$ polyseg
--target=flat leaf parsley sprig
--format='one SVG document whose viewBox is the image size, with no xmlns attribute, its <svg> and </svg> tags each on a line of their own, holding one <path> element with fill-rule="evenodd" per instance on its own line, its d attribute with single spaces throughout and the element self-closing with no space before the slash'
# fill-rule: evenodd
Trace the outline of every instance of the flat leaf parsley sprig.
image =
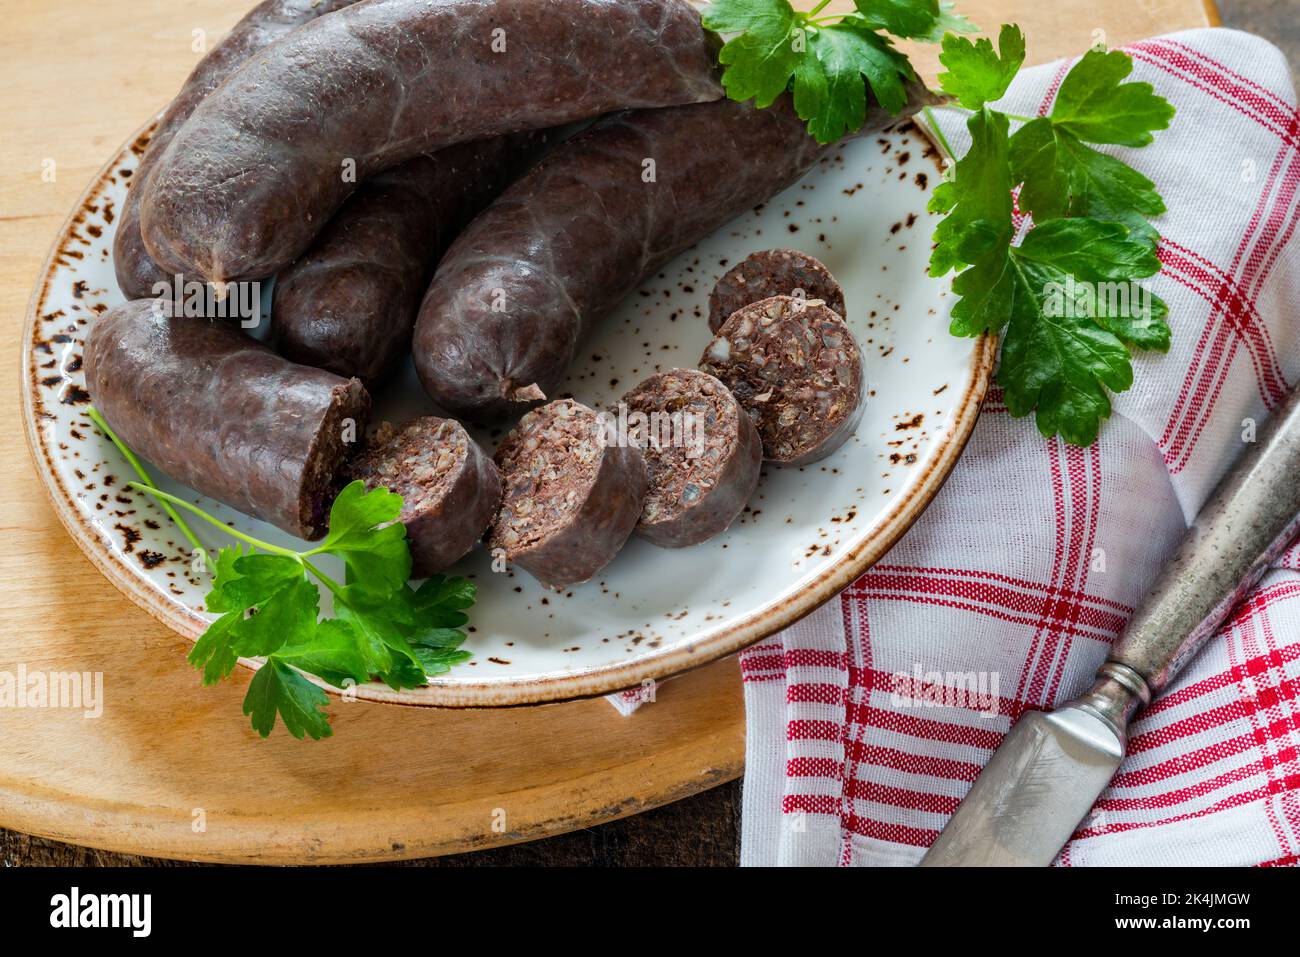
<svg viewBox="0 0 1300 957">
<path fill-rule="evenodd" d="M 862 127 L 866 113 L 865 81 L 877 102 L 895 115 L 907 104 L 906 82 L 919 82 L 908 58 L 894 47 L 890 37 L 938 42 L 947 31 L 972 32 L 975 26 L 952 11 L 953 4 L 933 0 L 856 0 L 854 13 L 819 15 L 831 0 L 822 0 L 809 12 L 796 11 L 787 0 L 714 0 L 702 13 L 704 27 L 725 34 L 736 34 L 720 49 L 719 60 L 726 67 L 722 80 L 729 98 L 740 101 L 753 99 L 759 108 L 770 106 L 785 90 L 792 89 L 794 109 L 820 144 L 830 143 Z"/>
<path fill-rule="evenodd" d="M 1126 390 L 1134 381 L 1130 349 L 1168 350 L 1170 339 L 1166 303 L 1136 283 L 1158 272 L 1157 234 L 1146 218 L 1165 212 L 1164 203 L 1149 178 L 1088 144 L 1148 145 L 1154 131 L 1167 128 L 1175 109 L 1146 83 L 1123 82 L 1133 68 L 1131 58 L 1119 51 L 1089 50 L 1066 75 L 1048 117 L 1015 117 L 989 107 L 1004 94 L 1026 55 L 1024 38 L 1016 26 L 1002 26 L 997 52 L 990 42 L 947 35 L 943 41 L 941 88 L 967 109 L 971 146 L 934 192 L 929 209 L 948 215 L 935 229 L 930 274 L 937 277 L 958 269 L 953 288 L 960 298 L 952 310 L 951 332 L 964 337 L 1004 330 L 999 378 L 1009 412 L 1020 417 L 1034 411 L 1040 432 L 1048 437 L 1059 432 L 1071 444 L 1090 445 L 1111 408 L 1108 391 Z M 1019 185 L 1019 206 L 1033 216 L 1034 226 L 1015 247 L 1012 190 Z M 1009 133 L 1012 121 L 1024 122 L 1014 134 Z"/>
<path fill-rule="evenodd" d="M 294 737 L 319 739 L 333 734 L 324 708 L 329 697 L 300 672 L 311 674 L 340 689 L 375 677 L 395 689 L 422 687 L 432 676 L 472 657 L 461 649 L 467 610 L 476 600 L 476 585 L 463 578 L 430 577 L 414 590 L 407 584 L 412 564 L 404 525 L 397 521 L 403 498 L 383 487 L 368 491 L 360 480 L 347 485 L 332 503 L 327 537 L 314 547 L 300 552 L 265 542 L 237 530 L 189 502 L 159 490 L 133 454 L 92 407 L 88 416 L 124 455 L 141 480 L 128 485 L 157 499 L 216 575 L 205 600 L 208 610 L 219 615 L 195 644 L 187 660 L 202 671 L 204 684 L 214 684 L 230 674 L 240 657 L 263 657 L 267 660 L 252 679 L 242 708 L 261 737 L 269 736 L 278 716 Z M 237 540 L 211 559 L 175 508 L 193 513 Z M 345 564 L 343 583 L 322 571 L 314 558 L 332 554 Z M 319 590 L 312 577 L 333 595 L 334 617 L 320 619 Z"/>
</svg>

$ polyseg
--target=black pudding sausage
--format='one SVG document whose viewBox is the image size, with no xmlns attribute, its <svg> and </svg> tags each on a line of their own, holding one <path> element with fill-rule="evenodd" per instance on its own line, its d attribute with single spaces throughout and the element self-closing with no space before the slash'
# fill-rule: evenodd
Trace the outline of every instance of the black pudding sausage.
<svg viewBox="0 0 1300 957">
<path fill-rule="evenodd" d="M 831 149 L 815 142 L 785 97 L 768 110 L 729 100 L 669 109 L 630 112 L 605 118 L 558 147 L 508 189 L 467 227 L 444 257 L 422 305 L 413 341 L 414 362 L 427 393 L 443 408 L 472 421 L 491 422 L 517 414 L 556 391 L 583 335 L 656 270 L 723 224 L 794 183 Z M 900 119 L 873 107 L 864 133 Z M 928 101 L 919 85 L 910 99 L 909 114 Z"/>
<path fill-rule="evenodd" d="M 528 131 L 450 147 L 430 156 L 418 157 L 366 180 L 337 213 L 303 256 L 277 276 L 273 294 L 271 330 L 276 350 L 293 361 L 360 378 L 370 389 L 380 384 L 409 349 L 411 334 L 422 296 L 438 260 L 465 223 L 540 153 L 551 134 L 546 131 Z"/>
<path fill-rule="evenodd" d="M 159 159 L 142 198 L 141 221 L 146 247 L 164 269 L 216 282 L 270 277 L 297 258 L 359 182 L 402 161 L 456 144 L 521 130 L 555 127 L 620 109 L 660 107 L 719 99 L 716 36 L 703 30 L 698 12 L 685 0 L 366 0 L 304 25 L 247 62 L 198 106 Z"/>
<path fill-rule="evenodd" d="M 361 382 L 290 362 L 225 322 L 165 315 L 160 301 L 146 298 L 114 307 L 95 319 L 87 340 L 84 358 L 87 391 L 108 424 L 130 448 L 184 485 L 304 539 L 323 536 L 343 465 L 364 433 L 371 399 Z"/>
<path fill-rule="evenodd" d="M 804 466 L 827 457 L 847 441 L 855 431 L 865 409 L 865 389 L 860 348 L 843 318 L 820 301 L 778 295 L 750 304 L 732 313 L 707 347 L 699 365 L 727 385 L 754 420 L 762 439 L 764 458 L 780 466 Z"/>
<path fill-rule="evenodd" d="M 412 559 L 412 578 L 426 578 L 443 570 L 464 556 L 482 537 L 500 505 L 502 489 L 499 473 L 491 458 L 455 420 L 424 416 L 394 428 L 385 423 L 358 456 L 347 466 L 348 477 L 362 480 L 368 488 L 386 487 L 404 498 L 399 520 L 405 525 Z"/>
<path fill-rule="evenodd" d="M 698 544 L 722 532 L 737 518 L 755 491 L 761 472 L 762 442 L 754 422 L 723 383 L 713 376 L 693 369 L 675 369 L 650 377 L 623 397 L 630 433 L 636 438 L 648 464 L 647 498 L 635 534 L 661 547 L 676 548 Z"/>
<path fill-rule="evenodd" d="M 842 289 L 825 265 L 815 258 L 792 248 L 756 251 L 726 272 L 710 293 L 708 322 L 710 330 L 716 333 L 731 314 L 744 306 L 775 295 L 797 295 L 805 300 L 819 299 L 843 318 L 848 318 Z"/>
<path fill-rule="evenodd" d="M 588 580 L 618 554 L 635 528 L 643 508 L 647 478 L 644 457 L 634 442 L 610 441 L 611 427 L 594 411 L 568 398 L 548 404 L 525 415 L 499 446 L 495 456 L 505 490 L 501 507 L 488 531 L 487 544 L 549 587 L 560 588 Z"/>
<path fill-rule="evenodd" d="M 131 181 L 132 185 L 122 206 L 114 239 L 113 262 L 118 283 L 127 300 L 154 296 L 156 283 L 172 281 L 149 255 L 140 232 L 139 203 L 143 184 L 157 159 L 180 127 L 203 99 L 252 55 L 304 23 L 349 5 L 357 0 L 264 0 L 243 17 L 220 42 L 207 53 L 194 69 L 159 121 Z"/>
</svg>

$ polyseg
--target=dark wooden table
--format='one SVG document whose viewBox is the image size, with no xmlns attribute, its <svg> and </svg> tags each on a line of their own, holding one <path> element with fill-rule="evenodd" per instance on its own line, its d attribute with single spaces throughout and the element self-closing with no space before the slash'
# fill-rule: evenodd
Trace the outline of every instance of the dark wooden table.
<svg viewBox="0 0 1300 957">
<path fill-rule="evenodd" d="M 409 862 L 401 866 L 518 866 L 547 865 L 597 866 L 734 866 L 739 858 L 740 782 L 732 782 L 678 803 L 595 828 L 583 830 L 542 841 L 474 853 Z M 45 866 L 133 866 L 155 864 L 186 866 L 190 864 L 104 852 L 60 843 L 0 829 L 0 866 L 30 865 Z M 1293 67 L 1300 61 L 1300 20 L 1296 12 L 1296 0 L 1219 0 L 1218 5 L 1223 24 L 1269 38 L 1286 52 Z"/>
</svg>

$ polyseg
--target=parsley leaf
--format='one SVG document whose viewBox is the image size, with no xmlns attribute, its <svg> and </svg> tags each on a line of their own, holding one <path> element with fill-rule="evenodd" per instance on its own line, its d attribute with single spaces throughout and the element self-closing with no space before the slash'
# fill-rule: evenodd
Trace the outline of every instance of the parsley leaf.
<svg viewBox="0 0 1300 957">
<path fill-rule="evenodd" d="M 901 112 L 908 98 L 902 80 L 912 77 L 905 57 L 891 46 L 888 40 L 847 17 L 841 23 L 823 27 L 812 33 L 809 42 L 813 55 L 800 60 L 794 75 L 794 105 L 799 117 L 809 121 L 809 132 L 820 142 L 832 142 L 862 126 L 866 117 L 865 78 L 877 102 L 893 113 Z"/>
<path fill-rule="evenodd" d="M 404 527 L 396 522 L 402 507 L 402 497 L 383 487 L 367 491 L 363 482 L 356 480 L 347 485 L 338 495 L 331 508 L 328 533 L 323 542 L 308 554 L 331 553 L 342 558 L 349 571 L 366 581 L 373 581 L 391 590 L 400 587 L 410 576 L 411 560 Z"/>
<path fill-rule="evenodd" d="M 415 629 L 415 619 L 411 609 L 411 591 L 406 584 L 394 592 L 374 590 L 362 584 L 353 583 L 335 593 L 335 610 L 338 617 L 349 625 L 360 639 L 368 669 L 395 690 L 421 687 L 427 678 L 408 639 Z"/>
<path fill-rule="evenodd" d="M 1174 114 L 1174 106 L 1155 94 L 1151 84 L 1143 82 L 1121 82 L 1132 70 L 1132 58 L 1121 51 L 1105 51 L 1094 49 L 1086 53 L 1070 72 L 1059 89 L 1051 116 L 1053 124 L 1086 142 L 1141 147 L 1153 142 L 1152 131 L 1166 129 Z"/>
<path fill-rule="evenodd" d="M 939 18 L 940 10 L 938 0 L 855 0 L 854 4 L 857 12 L 869 28 L 884 30 L 898 37 L 905 38 L 926 37 L 932 32 Z"/>
<path fill-rule="evenodd" d="M 964 29 L 970 25 L 936 0 L 857 0 L 857 13 L 817 17 L 824 4 L 806 13 L 795 10 L 787 0 L 715 0 L 701 13 L 705 27 L 732 36 L 722 47 L 718 58 L 726 68 L 721 81 L 729 97 L 740 102 L 753 99 L 757 107 L 766 107 L 790 89 L 796 111 L 818 142 L 829 143 L 862 127 L 868 111 L 867 89 L 876 103 L 895 115 L 907 105 L 906 83 L 917 79 L 907 57 L 895 49 L 886 32 L 900 37 L 933 38 L 941 24 Z"/>
<path fill-rule="evenodd" d="M 216 600 L 218 610 L 228 609 L 230 614 L 247 613 L 230 627 L 231 649 L 243 656 L 262 656 L 272 654 L 282 645 L 307 640 L 314 631 L 318 613 L 319 591 L 305 577 L 301 563 L 286 555 L 251 554 L 234 559 L 233 569 L 237 576 L 225 581 L 217 580 L 207 602 L 211 607 Z"/>
<path fill-rule="evenodd" d="M 999 36 L 997 52 L 987 38 L 981 38 L 974 42 L 952 34 L 943 36 L 940 62 L 949 69 L 938 77 L 943 90 L 957 99 L 962 106 L 977 111 L 986 103 L 1001 99 L 1025 59 L 1025 43 L 1023 35 L 1017 26 L 1008 24 L 1002 26 Z"/>
<path fill-rule="evenodd" d="M 1065 78 L 1051 114 L 1028 123 L 1012 137 L 1011 160 L 1015 179 L 1024 183 L 1018 201 L 1039 222 L 1062 216 L 1082 216 L 1122 222 L 1154 247 L 1159 236 L 1146 220 L 1166 210 L 1153 182 L 1120 160 L 1091 148 L 1087 143 L 1143 146 L 1152 141 L 1152 132 L 1168 127 L 1174 107 L 1154 93 L 1150 83 L 1120 82 L 1132 71 L 1131 59 L 1121 52 L 1089 51 Z"/>
<path fill-rule="evenodd" d="M 955 165 L 953 179 L 939 184 L 928 205 L 931 212 L 949 213 L 936 228 L 929 275 L 938 277 L 961 265 L 972 264 L 989 248 L 1008 246 L 1012 238 L 1012 185 L 1007 154 L 1008 119 L 1005 115 L 983 108 L 968 119 L 967 126 L 972 138 L 972 147 Z"/>
<path fill-rule="evenodd" d="M 978 28 L 966 18 L 953 12 L 954 3 L 941 3 L 937 0 L 855 0 L 856 14 L 868 28 L 882 30 L 900 38 L 909 38 L 938 43 L 946 32 L 973 32 Z"/>
<path fill-rule="evenodd" d="M 1084 218 L 1052 220 L 1034 228 L 1013 252 L 1019 259 L 1036 262 L 1042 267 L 1059 271 L 1047 294 L 1062 297 L 1059 305 L 1053 301 L 1046 311 L 1049 316 L 1062 310 L 1088 317 L 1130 347 L 1166 351 L 1170 344 L 1170 329 L 1164 320 L 1168 310 L 1162 299 L 1131 280 L 1148 277 L 1159 271 L 1160 264 L 1154 248 L 1120 223 Z"/>
<path fill-rule="evenodd" d="M 924 40 L 928 43 L 939 43 L 946 33 L 970 34 L 979 28 L 964 17 L 953 11 L 953 4 L 941 3 L 937 0 L 854 0 L 855 16 L 870 30 L 881 30 L 904 39 Z"/>
<path fill-rule="evenodd" d="M 467 636 L 460 628 L 469 621 L 463 610 L 473 605 L 476 599 L 476 585 L 465 579 L 447 579 L 443 576 L 434 576 L 424 581 L 412 597 L 416 627 L 411 640 L 414 652 L 430 675 L 446 672 L 453 665 L 469 659 L 471 654 L 458 649 Z"/>
<path fill-rule="evenodd" d="M 300 670 L 317 675 L 336 687 L 342 687 L 367 681 L 371 672 L 356 634 L 346 622 L 336 619 L 327 619 L 320 621 L 312 637 L 300 643 L 283 645 L 276 653 L 275 658 Z"/>
<path fill-rule="evenodd" d="M 252 726 L 263 737 L 267 737 L 273 729 L 278 714 L 289 733 L 300 740 L 307 734 L 315 740 L 331 736 L 333 732 L 323 708 L 328 702 L 328 695 L 279 659 L 271 658 L 254 674 L 243 704 L 243 714 L 251 716 Z"/>
<path fill-rule="evenodd" d="M 253 547 L 238 543 L 220 550 L 212 564 L 215 575 L 205 605 L 219 616 L 197 641 L 188 658 L 209 685 L 229 675 L 241 655 L 266 659 L 249 688 L 244 707 L 258 733 L 267 737 L 279 717 L 293 736 L 319 738 L 331 732 L 322 709 L 329 699 L 302 674 L 314 675 L 337 688 L 377 678 L 395 689 L 423 687 L 430 677 L 472 657 L 458 648 L 464 640 L 465 609 L 475 604 L 476 587 L 463 579 L 433 576 L 415 590 L 407 583 L 411 562 L 405 527 L 396 521 L 402 506 L 401 497 L 384 488 L 367 491 L 361 481 L 342 489 L 332 506 L 329 531 L 319 546 L 300 552 L 259 541 L 233 529 L 192 504 L 157 489 L 144 475 L 130 486 L 194 513 Z M 327 576 L 312 559 L 328 553 L 342 560 L 345 572 L 343 584 Z M 319 620 L 319 588 L 310 578 L 315 577 L 334 597 L 334 617 Z M 198 541 L 185 526 L 186 539 Z"/>
<path fill-rule="evenodd" d="M 1166 208 L 1153 182 L 1121 160 L 1093 149 L 1048 117 L 1041 117 L 1023 126 L 1010 139 L 1010 157 L 1014 179 L 1023 184 L 1018 200 L 1021 208 L 1030 213 L 1036 222 L 1067 216 L 1083 216 L 1122 222 L 1154 246 L 1158 236 L 1146 218 L 1160 215 Z"/>
<path fill-rule="evenodd" d="M 1123 391 L 1132 385 L 1132 368 L 1127 346 L 1168 348 L 1168 326 L 1162 321 L 1165 305 L 1150 293 L 1146 304 L 1126 302 L 1122 310 L 1109 309 L 1103 284 L 1111 284 L 1128 295 L 1127 279 L 1153 274 L 1160 266 L 1146 243 L 1132 238 L 1121 224 L 1079 218 L 1053 220 L 1030 231 L 1020 247 L 1004 247 L 960 275 L 954 284 L 972 321 L 962 326 L 954 308 L 954 332 L 966 335 L 1007 324 L 998 376 L 1010 413 L 1020 416 L 1035 412 L 1040 431 L 1047 437 L 1058 432 L 1069 442 L 1086 446 L 1095 440 L 1101 420 L 1110 414 L 1111 404 L 1106 390 Z"/>
<path fill-rule="evenodd" d="M 417 645 L 414 650 L 426 672 L 430 676 L 447 672 L 455 665 L 462 663 L 472 658 L 471 653 L 461 650 L 439 648 L 425 645 Z"/>
<path fill-rule="evenodd" d="M 974 23 L 965 17 L 954 12 L 954 3 L 941 2 L 939 15 L 929 33 L 924 35 L 917 35 L 916 39 L 932 43 L 940 43 L 946 33 L 968 33 L 977 32 L 978 28 Z"/>
<path fill-rule="evenodd" d="M 189 663 L 202 671 L 202 684 L 207 685 L 215 684 L 229 675 L 237 663 L 238 655 L 231 646 L 231 629 L 242 617 L 242 612 L 231 612 L 221 616 L 209 626 L 196 642 L 187 657 Z"/>
<path fill-rule="evenodd" d="M 753 99 L 759 108 L 770 106 L 785 90 L 802 56 L 795 45 L 803 46 L 806 37 L 794 38 L 796 32 L 802 33 L 801 20 L 787 0 L 715 0 L 702 13 L 703 24 L 708 29 L 724 33 L 740 32 L 738 36 L 727 42 L 719 52 L 719 61 L 727 67 L 723 75 L 723 84 L 730 98 L 739 101 Z"/>
<path fill-rule="evenodd" d="M 1106 387 L 1118 392 L 1128 388 L 1133 380 L 1128 351 L 1118 339 L 1092 321 L 1070 315 L 1045 319 L 1044 300 L 1047 283 L 1064 280 L 1066 273 L 1047 264 L 1038 264 L 1007 252 L 1010 319 L 1003 343 L 998 382 L 1003 385 L 1006 404 L 1012 415 L 1023 416 L 1035 411 L 1039 431 L 1048 437 L 1058 432 L 1069 442 L 1085 446 L 1095 441 L 1101 420 L 1109 416 L 1111 407 Z"/>
</svg>

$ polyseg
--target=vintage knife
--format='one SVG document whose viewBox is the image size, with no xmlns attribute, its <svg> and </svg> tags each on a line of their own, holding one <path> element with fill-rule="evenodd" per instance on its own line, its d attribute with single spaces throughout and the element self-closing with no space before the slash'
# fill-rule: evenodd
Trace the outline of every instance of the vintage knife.
<svg viewBox="0 0 1300 957">
<path fill-rule="evenodd" d="M 1134 713 L 1151 702 L 1216 631 L 1300 529 L 1300 392 L 1298 388 L 1274 415 L 1211 496 L 1135 614 L 1087 693 L 1052 712 L 1028 712 L 1014 725 L 923 860 L 922 866 L 1049 866 L 1110 781 L 1125 753 L 1127 727 Z"/>
</svg>

